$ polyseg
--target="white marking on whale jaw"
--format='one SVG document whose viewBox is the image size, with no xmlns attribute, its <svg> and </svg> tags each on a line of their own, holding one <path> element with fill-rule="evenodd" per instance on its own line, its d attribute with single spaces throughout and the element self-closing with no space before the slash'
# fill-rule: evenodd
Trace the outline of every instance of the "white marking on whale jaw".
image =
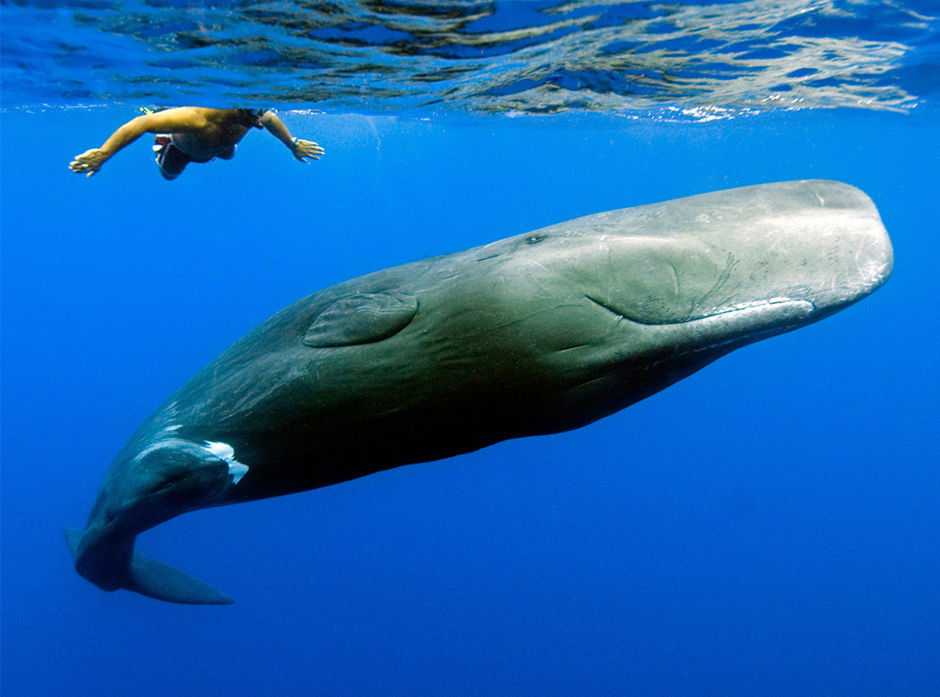
<svg viewBox="0 0 940 697">
<path fill-rule="evenodd" d="M 236 486 L 239 482 L 248 471 L 249 467 L 235 459 L 234 454 L 234 450 L 231 445 L 221 442 L 217 442 L 205 441 L 204 448 L 214 455 L 228 464 L 228 473 L 232 478 L 232 484 Z"/>
</svg>

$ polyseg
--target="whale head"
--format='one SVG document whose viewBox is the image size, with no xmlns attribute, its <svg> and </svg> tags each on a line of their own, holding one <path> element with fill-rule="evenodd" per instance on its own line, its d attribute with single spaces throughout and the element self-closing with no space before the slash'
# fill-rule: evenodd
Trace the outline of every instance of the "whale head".
<svg viewBox="0 0 940 697">
<path fill-rule="evenodd" d="M 500 423 L 516 422 L 503 437 L 567 430 L 617 411 L 671 384 L 740 346 L 815 322 L 867 296 L 886 280 L 894 265 L 891 244 L 874 204 L 862 191 L 840 182 L 812 180 L 753 186 L 587 216 L 470 250 L 458 261 L 435 272 L 435 293 L 418 294 L 414 332 L 429 336 L 423 355 L 433 357 L 420 368 L 430 375 L 458 362 L 457 355 L 489 353 L 487 370 L 469 370 L 480 380 L 467 391 L 490 392 L 489 404 L 510 405 L 495 412 Z M 438 375 L 438 382 L 461 383 L 455 377 Z"/>
</svg>

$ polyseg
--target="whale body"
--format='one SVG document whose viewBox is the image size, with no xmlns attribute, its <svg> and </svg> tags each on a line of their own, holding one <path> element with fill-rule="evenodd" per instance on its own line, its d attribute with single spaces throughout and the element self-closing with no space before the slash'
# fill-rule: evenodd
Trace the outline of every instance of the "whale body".
<svg viewBox="0 0 940 697">
<path fill-rule="evenodd" d="M 891 245 L 874 205 L 862 191 L 838 182 L 813 180 L 758 185 L 592 215 L 463 251 L 380 271 L 321 290 L 287 307 L 244 336 L 177 391 L 134 434 L 111 465 L 84 530 L 68 529 L 66 535 L 78 573 L 105 590 L 127 589 L 168 601 L 205 604 L 232 602 L 226 595 L 133 549 L 137 534 L 186 511 L 305 491 L 394 467 L 459 455 L 506 439 L 571 430 L 613 413 L 664 388 L 743 345 L 814 322 L 868 295 L 886 280 L 893 266 Z"/>
</svg>

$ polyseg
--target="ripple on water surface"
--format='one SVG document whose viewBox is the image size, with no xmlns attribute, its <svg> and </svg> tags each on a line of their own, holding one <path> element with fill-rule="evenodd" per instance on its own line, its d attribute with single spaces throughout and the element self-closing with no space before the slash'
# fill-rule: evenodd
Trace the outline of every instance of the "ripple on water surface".
<svg viewBox="0 0 940 697">
<path fill-rule="evenodd" d="M 114 3 L 95 1 L 3 7 L 4 106 L 133 100 L 151 103 L 294 104 L 333 110 L 397 111 L 433 107 L 479 112 L 644 111 L 671 105 L 694 119 L 750 110 L 855 106 L 873 109 L 908 109 L 929 98 L 940 88 L 936 11 L 927 0 L 881 3 L 846 0 L 763 0 L 663 3 L 592 0 L 501 2 L 402 0 L 395 2 L 153 2 Z"/>
</svg>

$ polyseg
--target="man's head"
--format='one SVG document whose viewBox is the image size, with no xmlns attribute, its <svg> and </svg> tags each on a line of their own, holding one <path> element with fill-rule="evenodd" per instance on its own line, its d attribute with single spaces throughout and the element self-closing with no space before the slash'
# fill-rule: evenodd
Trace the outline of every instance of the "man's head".
<svg viewBox="0 0 940 697">
<path fill-rule="evenodd" d="M 238 113 L 238 119 L 241 124 L 248 128 L 263 128 L 261 118 L 267 109 L 256 109 L 238 108 L 234 110 Z"/>
</svg>

